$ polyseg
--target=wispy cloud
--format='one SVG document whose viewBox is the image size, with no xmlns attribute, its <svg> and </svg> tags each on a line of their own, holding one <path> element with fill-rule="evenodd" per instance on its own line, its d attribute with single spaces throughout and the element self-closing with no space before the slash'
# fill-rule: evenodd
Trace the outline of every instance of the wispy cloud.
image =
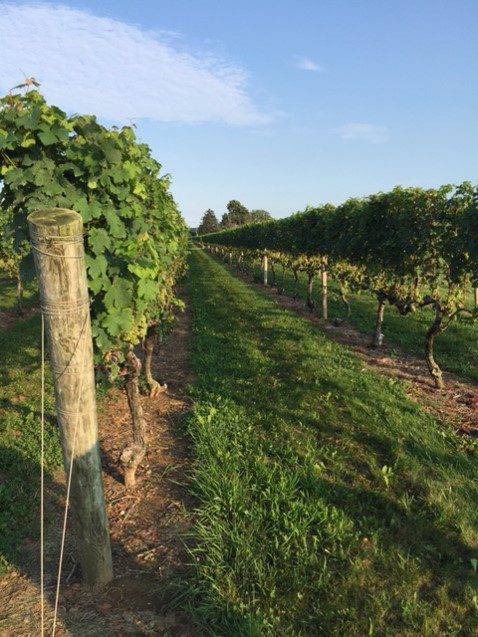
<svg viewBox="0 0 478 637">
<path fill-rule="evenodd" d="M 318 72 L 322 73 L 325 72 L 325 67 L 322 66 L 307 58 L 301 57 L 297 57 L 294 66 L 299 69 L 307 71 Z"/>
<path fill-rule="evenodd" d="M 345 140 L 355 140 L 364 141 L 370 143 L 386 143 L 389 139 L 389 132 L 386 126 L 358 123 L 348 123 L 338 128 L 337 131 L 341 138 Z"/>
<path fill-rule="evenodd" d="M 5 91 L 22 80 L 22 72 L 37 79 L 48 100 L 71 112 L 91 112 L 109 120 L 121 123 L 136 118 L 149 118 L 156 121 L 189 123 L 220 122 L 232 125 L 254 125 L 269 121 L 270 117 L 258 111 L 246 89 L 246 76 L 243 71 L 212 55 L 193 53 L 181 49 L 181 39 L 177 34 L 164 32 L 155 33 L 112 19 L 100 17 L 61 5 L 0 3 L 0 90 Z"/>
</svg>

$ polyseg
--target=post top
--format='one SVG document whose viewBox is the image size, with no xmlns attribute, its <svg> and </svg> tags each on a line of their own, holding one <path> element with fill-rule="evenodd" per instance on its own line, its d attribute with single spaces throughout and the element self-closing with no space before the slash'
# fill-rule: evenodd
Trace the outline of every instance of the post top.
<svg viewBox="0 0 478 637">
<path fill-rule="evenodd" d="M 64 208 L 43 208 L 35 211 L 28 215 L 28 221 L 31 230 L 40 235 L 67 236 L 81 235 L 83 225 L 81 215 L 72 210 Z"/>
</svg>

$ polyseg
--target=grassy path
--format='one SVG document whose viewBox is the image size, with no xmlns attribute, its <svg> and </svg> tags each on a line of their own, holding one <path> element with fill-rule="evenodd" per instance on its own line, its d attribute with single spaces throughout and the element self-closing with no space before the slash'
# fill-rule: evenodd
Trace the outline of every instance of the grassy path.
<svg viewBox="0 0 478 637">
<path fill-rule="evenodd" d="M 192 365 L 198 379 L 192 392 L 197 406 L 189 424 L 194 450 L 194 488 L 201 503 L 196 530 L 199 535 L 196 611 L 216 635 L 476 635 L 478 603 L 476 565 L 478 541 L 478 522 L 476 514 L 478 458 L 460 449 L 458 440 L 406 398 L 399 384 L 367 371 L 356 357 L 327 339 L 319 327 L 281 309 L 257 290 L 235 278 L 205 254 L 194 251 L 187 285 L 192 315 Z"/>
</svg>

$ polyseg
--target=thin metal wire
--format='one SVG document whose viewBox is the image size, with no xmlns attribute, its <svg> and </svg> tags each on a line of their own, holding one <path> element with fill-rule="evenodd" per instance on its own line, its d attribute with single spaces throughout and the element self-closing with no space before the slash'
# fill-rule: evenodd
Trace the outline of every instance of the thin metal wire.
<svg viewBox="0 0 478 637">
<path fill-rule="evenodd" d="M 58 302 L 54 304 L 42 304 L 41 309 L 43 314 L 51 316 L 58 316 L 67 315 L 80 310 L 86 307 L 89 307 L 91 303 L 89 298 L 85 300 L 77 303 L 63 302 L 65 303 Z"/>
<path fill-rule="evenodd" d="M 44 637 L 44 410 L 45 380 L 45 328 L 44 317 L 42 313 L 41 330 L 41 447 L 40 452 L 41 456 L 40 473 L 40 541 L 41 545 L 40 554 L 40 579 L 41 601 L 41 636 Z"/>
<path fill-rule="evenodd" d="M 52 637 L 54 637 L 56 628 L 61 580 L 62 567 L 68 515 L 71 486 L 73 467 L 73 463 L 80 417 L 80 404 L 82 395 L 84 372 L 80 376 L 80 380 L 76 413 L 76 420 L 74 430 L 67 484 L 67 491 L 63 524 L 61 545 L 59 563 L 56 589 Z M 89 315 L 88 310 L 85 315 L 85 318 L 78 343 L 79 344 L 81 337 L 85 331 Z M 83 345 L 82 370 L 86 362 L 86 353 L 88 349 L 85 341 Z"/>
<path fill-rule="evenodd" d="M 56 254 L 47 252 L 40 249 L 32 243 L 32 249 L 36 251 L 38 253 L 46 256 L 59 258 L 66 259 L 83 259 L 85 255 L 72 255 Z"/>
<path fill-rule="evenodd" d="M 30 234 L 31 238 L 36 240 L 40 242 L 48 242 L 52 241 L 59 242 L 63 244 L 74 244 L 83 242 L 83 236 L 77 236 L 73 237 L 70 235 L 61 235 L 57 236 L 53 235 L 47 235 L 36 232 L 31 229 Z"/>
</svg>

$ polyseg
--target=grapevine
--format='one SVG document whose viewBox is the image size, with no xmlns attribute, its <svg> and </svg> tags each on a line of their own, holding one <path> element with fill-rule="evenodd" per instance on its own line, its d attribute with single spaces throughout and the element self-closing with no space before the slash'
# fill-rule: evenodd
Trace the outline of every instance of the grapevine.
<svg viewBox="0 0 478 637">
<path fill-rule="evenodd" d="M 85 115 L 68 117 L 62 110 L 48 104 L 38 91 L 28 85 L 0 100 L 0 205 L 4 213 L 3 233 L 11 239 L 10 248 L 24 278 L 29 281 L 33 276 L 33 259 L 28 247 L 27 215 L 42 207 L 70 208 L 81 214 L 84 224 L 86 260 L 89 286 L 92 299 L 91 311 L 96 363 L 101 374 L 112 379 L 124 376 L 132 416 L 134 436 L 140 443 L 138 453 L 130 447 L 124 457 L 136 467 L 145 449 L 144 422 L 137 389 L 141 364 L 133 348 L 146 338 L 163 330 L 170 321 L 172 309 L 179 303 L 175 297 L 174 285 L 184 266 L 188 231 L 169 191 L 169 178 L 160 176 L 161 165 L 152 157 L 147 145 L 138 143 L 132 127 L 106 129 L 93 116 Z M 156 386 L 148 365 L 147 375 L 152 391 Z"/>
<path fill-rule="evenodd" d="M 320 271 L 327 270 L 337 281 L 347 317 L 351 314 L 346 292 L 350 290 L 367 290 L 377 297 L 377 316 L 371 346 L 379 347 L 382 340 L 381 327 L 386 303 L 395 306 L 403 316 L 421 307 L 431 306 L 435 311 L 435 318 L 425 337 L 425 352 L 428 368 L 437 388 L 443 388 L 442 373 L 433 356 L 433 345 L 436 335 L 446 330 L 453 320 L 464 314 L 475 318 L 478 312 L 465 307 L 465 295 L 471 284 L 478 282 L 477 189 L 467 182 L 457 187 L 447 185 L 437 189 L 401 188 L 360 199 L 350 199 L 336 207 L 329 205 L 308 209 L 285 219 L 250 225 L 202 236 L 202 242 L 241 250 L 266 251 L 273 261 L 291 268 L 296 282 L 299 272 L 306 272 L 308 281 L 308 305 L 313 310 L 312 289 L 314 278 Z"/>
</svg>

